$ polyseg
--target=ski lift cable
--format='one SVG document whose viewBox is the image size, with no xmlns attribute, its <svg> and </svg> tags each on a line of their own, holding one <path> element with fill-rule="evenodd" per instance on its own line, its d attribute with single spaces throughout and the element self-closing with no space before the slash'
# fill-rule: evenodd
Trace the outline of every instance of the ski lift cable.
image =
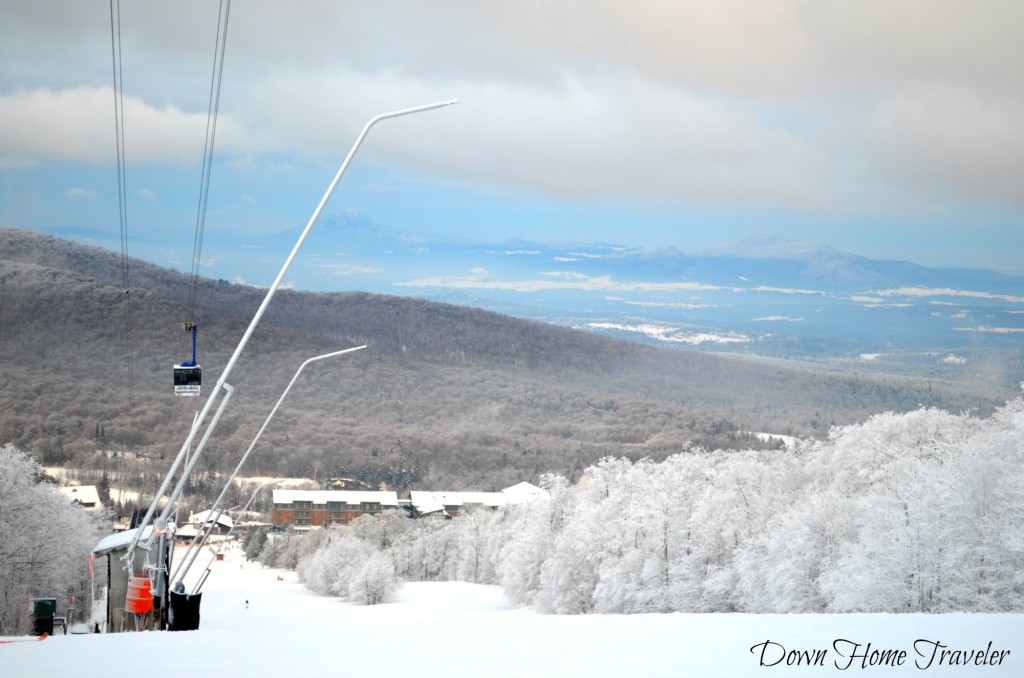
<svg viewBox="0 0 1024 678">
<path fill-rule="evenodd" d="M 230 4 L 230 0 L 222 0 L 219 5 L 213 67 L 210 90 L 199 197 L 193 247 L 193 256 L 186 305 L 186 320 L 181 326 L 192 333 L 192 360 L 175 366 L 175 395 L 198 395 L 198 388 L 179 389 L 177 385 L 179 371 L 189 385 L 198 385 L 200 379 L 196 375 L 199 369 L 196 358 L 196 334 L 195 311 L 202 246 L 205 230 L 205 219 L 216 126 L 219 109 L 219 103 Z M 169 430 L 168 445 L 176 434 L 176 427 L 179 410 L 176 397 Z M 186 365 L 189 369 L 182 372 L 179 368 Z"/>
<path fill-rule="evenodd" d="M 217 30 L 211 79 L 207 121 L 194 240 L 194 247 L 187 310 L 187 324 L 191 327 L 195 320 L 195 307 L 204 234 L 216 130 L 219 111 L 219 106 L 230 6 L 230 0 L 221 0 L 218 15 Z"/>
<path fill-rule="evenodd" d="M 122 65 L 119 0 L 110 0 L 112 63 L 118 186 L 118 197 L 121 255 L 121 277 L 123 297 L 125 336 L 128 376 L 128 413 L 130 430 L 134 399 L 134 390 L 130 277 L 128 247 L 128 227 L 126 193 L 126 180 Z"/>
<path fill-rule="evenodd" d="M 192 333 L 192 360 L 173 365 L 174 384 L 174 395 L 179 396 L 199 396 L 201 391 L 201 368 L 196 359 L 196 334 L 198 326 L 195 321 L 195 310 L 205 226 L 220 96 L 230 7 L 230 0 L 222 0 L 219 5 L 214 56 L 209 98 L 208 114 L 201 171 L 199 196 L 194 237 L 194 245 L 187 299 L 185 303 L 186 318 L 182 325 L 183 329 Z"/>
</svg>

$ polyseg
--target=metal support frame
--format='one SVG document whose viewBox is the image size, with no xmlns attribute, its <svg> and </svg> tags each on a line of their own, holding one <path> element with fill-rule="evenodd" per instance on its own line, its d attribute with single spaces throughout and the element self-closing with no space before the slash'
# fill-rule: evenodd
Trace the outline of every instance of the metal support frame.
<svg viewBox="0 0 1024 678">
<path fill-rule="evenodd" d="M 201 592 L 202 587 L 210 574 L 212 565 L 216 558 L 222 549 L 219 546 L 216 551 L 212 554 L 202 575 L 189 595 L 195 595 Z M 266 487 L 276 484 L 283 481 L 283 478 L 260 485 L 252 494 L 244 506 L 242 506 L 238 514 L 239 517 L 247 511 L 249 506 L 260 491 Z M 237 521 L 237 517 L 229 529 L 226 537 L 232 533 Z M 236 506 L 226 511 L 229 512 L 235 508 L 240 508 Z M 181 581 L 186 575 L 182 574 Z"/>
<path fill-rule="evenodd" d="M 194 323 L 187 323 L 191 326 L 192 338 L 192 357 L 191 362 L 179 364 L 182 367 L 197 367 L 197 333 L 198 325 Z"/>
</svg>

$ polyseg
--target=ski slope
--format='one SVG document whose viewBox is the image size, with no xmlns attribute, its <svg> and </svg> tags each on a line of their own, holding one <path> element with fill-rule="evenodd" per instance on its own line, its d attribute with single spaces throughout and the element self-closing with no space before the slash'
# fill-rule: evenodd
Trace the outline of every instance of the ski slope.
<svg viewBox="0 0 1024 678">
<path fill-rule="evenodd" d="M 297 581 L 296 574 L 245 563 L 237 550 L 215 564 L 203 594 L 200 631 L 192 632 L 155 632 L 4 639 L 0 647 L 0 676 L 13 677 L 66 675 L 247 676 L 302 678 L 309 676 L 361 676 L 414 678 L 476 676 L 775 676 L 867 675 L 872 676 L 1024 676 L 1024 614 L 887 615 L 791 615 L 693 614 L 552 616 L 510 606 L 499 587 L 457 583 L 408 583 L 394 603 L 367 608 L 310 593 Z M 1001 664 L 950 665 L 949 661 L 987 661 L 1001 658 Z M 902 665 L 870 665 L 870 660 L 896 662 L 900 651 L 906 652 Z M 850 654 L 863 654 L 869 642 L 875 654 L 851 659 Z M 945 664 L 940 665 L 941 646 L 948 646 Z M 786 655 L 805 664 L 787 666 Z M 925 669 L 931 649 L 938 651 Z"/>
</svg>

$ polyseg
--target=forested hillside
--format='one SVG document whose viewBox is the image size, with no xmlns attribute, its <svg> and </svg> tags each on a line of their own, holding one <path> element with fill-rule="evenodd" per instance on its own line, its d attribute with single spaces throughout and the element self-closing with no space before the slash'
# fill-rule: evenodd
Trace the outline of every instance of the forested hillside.
<svg viewBox="0 0 1024 678">
<path fill-rule="evenodd" d="M 306 585 L 318 593 L 339 595 L 370 604 L 365 592 L 394 587 L 394 580 L 458 580 L 502 585 L 509 600 L 548 612 L 567 614 L 683 612 L 812 613 L 1019 612 L 1024 606 L 1021 485 L 1024 480 L 1024 402 L 1019 397 L 985 419 L 929 410 L 874 416 L 865 423 L 836 428 L 826 441 L 800 442 L 792 452 L 736 451 L 687 451 L 658 463 L 609 458 L 588 469 L 582 479 L 570 487 L 561 476 L 545 476 L 542 483 L 549 493 L 530 503 L 464 514 L 453 520 L 407 520 L 387 514 L 306 534 L 286 534 L 264 545 L 259 558 L 264 565 L 297 568 Z"/>
<path fill-rule="evenodd" d="M 299 365 L 309 357 L 365 342 L 367 350 L 314 365 L 304 373 L 253 455 L 249 472 L 324 478 L 344 476 L 393 486 L 495 489 L 551 471 L 573 477 L 605 455 L 662 459 L 691 445 L 719 448 L 757 445 L 740 431 L 821 436 L 833 424 L 857 422 L 876 412 L 914 410 L 920 405 L 987 413 L 1011 396 L 1013 388 L 997 379 L 953 382 L 874 374 L 845 374 L 801 364 L 655 348 L 473 309 L 365 293 L 301 293 L 280 291 L 231 377 L 237 391 L 195 478 L 199 485 L 237 461 Z M 47 464 L 133 472 L 133 484 L 154 487 L 182 442 L 201 398 L 174 398 L 171 388 L 171 364 L 190 358 L 190 336 L 180 329 L 189 281 L 184 274 L 131 260 L 129 295 L 123 288 L 119 254 L 27 232 L 2 228 L 0 232 L 0 361 L 5 375 L 0 400 L 0 442 L 12 442 Z M 198 290 L 199 357 L 207 396 L 266 291 L 221 280 L 203 280 Z"/>
</svg>

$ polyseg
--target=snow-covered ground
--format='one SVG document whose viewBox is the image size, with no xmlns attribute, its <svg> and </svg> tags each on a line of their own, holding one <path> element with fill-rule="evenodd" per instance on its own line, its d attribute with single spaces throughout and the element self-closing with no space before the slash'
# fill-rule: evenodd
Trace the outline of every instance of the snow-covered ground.
<svg viewBox="0 0 1024 678">
<path fill-rule="evenodd" d="M 260 676 L 304 678 L 308 676 L 399 676 L 406 678 L 481 676 L 775 676 L 865 675 L 872 676 L 1024 676 L 1024 615 L 999 614 L 901 615 L 765 615 L 703 614 L 549 616 L 511 607 L 498 587 L 456 583 L 408 583 L 395 603 L 366 608 L 310 593 L 298 582 L 295 574 L 244 563 L 236 550 L 215 565 L 204 590 L 199 631 L 56 636 L 46 639 L 8 638 L 0 646 L 0 676 L 15 677 L 67 675 Z M 971 665 L 940 666 L 941 646 L 930 666 L 921 671 L 938 642 L 953 650 L 983 650 L 985 660 L 1002 651 L 1002 665 Z M 901 666 L 863 666 L 865 659 L 848 659 L 855 642 L 858 650 L 907 652 Z M 820 666 L 787 666 L 780 648 L 822 658 Z M 946 655 L 946 661 L 966 659 L 967 654 Z"/>
</svg>

